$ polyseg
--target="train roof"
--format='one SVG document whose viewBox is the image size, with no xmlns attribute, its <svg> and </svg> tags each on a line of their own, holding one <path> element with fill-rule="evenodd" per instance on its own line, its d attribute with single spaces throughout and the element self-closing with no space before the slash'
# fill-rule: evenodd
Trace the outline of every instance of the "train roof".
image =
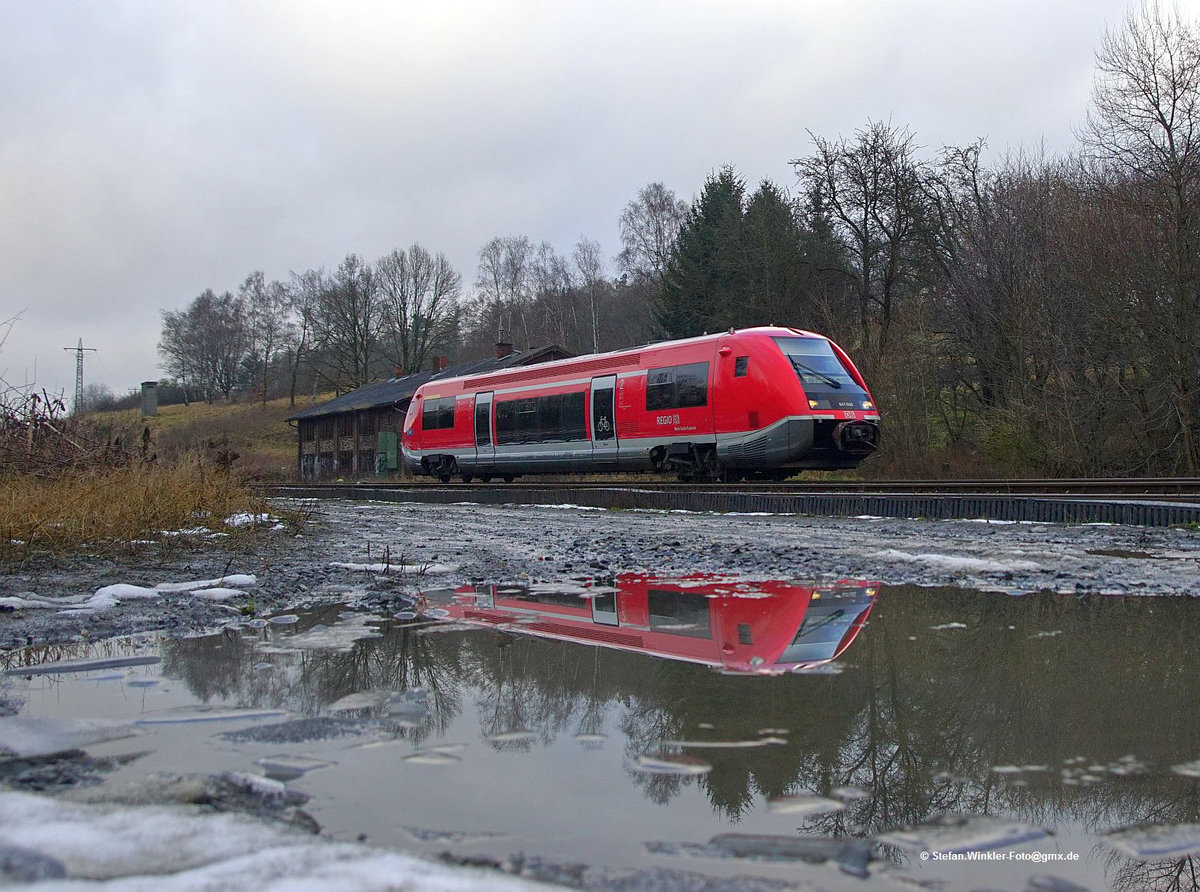
<svg viewBox="0 0 1200 892">
<path fill-rule="evenodd" d="M 437 377 L 437 383 L 456 384 L 468 384 L 472 389 L 516 383 L 549 375 L 596 375 L 616 372 L 638 366 L 643 353 L 681 346 L 705 344 L 730 335 L 755 335 L 769 337 L 808 337 L 825 339 L 825 336 L 810 331 L 780 326 L 761 326 L 700 335 L 688 338 L 652 342 L 639 346 L 600 353 L 526 364 L 519 368 L 452 370 L 455 374 L 443 374 Z M 433 383 L 431 378 L 421 383 Z"/>
</svg>

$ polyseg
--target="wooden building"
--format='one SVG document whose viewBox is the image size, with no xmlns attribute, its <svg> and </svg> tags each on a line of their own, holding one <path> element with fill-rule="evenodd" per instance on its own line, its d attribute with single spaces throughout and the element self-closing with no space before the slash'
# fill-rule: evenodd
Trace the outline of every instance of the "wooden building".
<svg viewBox="0 0 1200 892">
<path fill-rule="evenodd" d="M 495 357 L 449 367 L 445 357 L 435 357 L 430 370 L 398 375 L 390 379 L 371 383 L 295 414 L 286 419 L 297 428 L 297 477 L 304 480 L 331 479 L 356 479 L 397 473 L 400 466 L 399 443 L 403 421 L 412 397 L 421 385 L 433 379 L 485 373 L 572 357 L 572 353 L 556 345 L 525 351 L 515 351 L 508 343 L 498 343 Z"/>
</svg>

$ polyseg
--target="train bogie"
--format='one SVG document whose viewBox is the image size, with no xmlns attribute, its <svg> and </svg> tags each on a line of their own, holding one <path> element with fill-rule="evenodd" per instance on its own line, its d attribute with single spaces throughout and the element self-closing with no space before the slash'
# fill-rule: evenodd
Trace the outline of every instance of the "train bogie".
<svg viewBox="0 0 1200 892">
<path fill-rule="evenodd" d="M 509 478 L 528 473 L 651 470 L 674 472 L 686 479 L 755 475 L 779 476 L 805 468 L 833 469 L 855 466 L 878 446 L 879 416 L 861 375 L 840 347 L 820 336 L 792 329 L 770 327 L 737 331 L 494 373 L 427 382 L 414 397 L 405 420 L 402 442 L 406 470 L 443 479 Z"/>
</svg>

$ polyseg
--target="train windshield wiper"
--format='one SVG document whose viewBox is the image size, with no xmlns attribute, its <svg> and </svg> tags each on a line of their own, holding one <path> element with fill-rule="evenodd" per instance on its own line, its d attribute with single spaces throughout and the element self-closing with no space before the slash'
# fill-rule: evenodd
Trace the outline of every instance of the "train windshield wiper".
<svg viewBox="0 0 1200 892">
<path fill-rule="evenodd" d="M 798 373 L 807 373 L 816 377 L 836 389 L 841 389 L 842 383 L 833 377 L 819 371 L 798 361 L 795 357 L 789 355 L 789 358 Z"/>
</svg>

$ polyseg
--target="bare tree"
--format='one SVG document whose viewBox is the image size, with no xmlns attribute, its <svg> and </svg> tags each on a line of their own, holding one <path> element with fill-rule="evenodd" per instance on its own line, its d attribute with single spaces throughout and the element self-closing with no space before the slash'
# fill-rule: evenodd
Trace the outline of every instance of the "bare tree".
<svg viewBox="0 0 1200 892">
<path fill-rule="evenodd" d="M 254 271 L 246 278 L 239 291 L 239 297 L 245 309 L 247 320 L 247 359 L 258 379 L 258 387 L 261 401 L 265 404 L 268 397 L 268 377 L 271 366 L 282 346 L 289 326 L 290 297 L 286 285 L 277 281 L 267 282 L 262 271 Z"/>
<path fill-rule="evenodd" d="M 219 393 L 228 400 L 238 383 L 240 368 L 246 352 L 246 317 L 242 301 L 229 292 L 219 295 L 208 289 L 193 300 L 185 311 L 163 313 L 162 337 L 158 349 L 164 360 L 163 368 L 186 387 L 198 388 L 210 403 Z"/>
<path fill-rule="evenodd" d="M 461 278 L 441 252 L 434 256 L 418 244 L 413 244 L 407 251 L 395 250 L 380 260 L 376 266 L 385 326 L 385 336 L 394 364 L 409 372 L 419 369 L 433 351 L 444 348 L 453 336 L 457 315 L 457 300 L 461 290 Z"/>
<path fill-rule="evenodd" d="M 291 273 L 291 285 L 287 289 L 289 304 L 290 321 L 283 334 L 283 346 L 287 359 L 289 386 L 289 404 L 294 407 L 300 370 L 310 359 L 316 316 L 321 294 L 325 286 L 325 274 L 323 270 L 307 270 L 302 273 Z"/>
<path fill-rule="evenodd" d="M 347 255 L 333 275 L 327 278 L 319 292 L 313 314 L 313 343 L 318 354 L 315 370 L 320 377 L 340 392 L 354 389 L 370 381 L 379 353 L 379 341 L 382 322 L 382 303 L 375 273 L 371 266 L 352 253 Z"/>
<path fill-rule="evenodd" d="M 1122 28 L 1107 30 L 1098 53 L 1091 110 L 1080 138 L 1107 172 L 1124 214 L 1141 216 L 1154 230 L 1148 249 L 1161 260 L 1155 279 L 1141 282 L 1136 305 L 1149 349 L 1156 357 L 1172 402 L 1184 467 L 1193 475 L 1200 469 L 1200 359 L 1194 345 L 1200 341 L 1200 35 L 1195 24 L 1151 1 L 1128 12 Z"/>
<path fill-rule="evenodd" d="M 511 338 L 518 329 L 528 346 L 530 334 L 527 316 L 528 306 L 532 299 L 531 270 L 534 248 L 528 237 L 524 236 L 495 237 L 481 248 L 476 286 L 499 327 L 497 333 L 502 329 Z"/>
<path fill-rule="evenodd" d="M 681 227 L 689 212 L 689 207 L 661 182 L 654 182 L 642 188 L 635 199 L 627 204 L 620 217 L 620 232 L 623 248 L 617 259 L 621 271 L 635 280 L 646 281 L 659 285 L 664 276 Z"/>
<path fill-rule="evenodd" d="M 581 237 L 573 249 L 572 257 L 581 290 L 588 305 L 592 352 L 599 352 L 599 321 L 597 305 L 609 287 L 604 274 L 604 262 L 599 242 Z"/>
<path fill-rule="evenodd" d="M 571 266 L 568 259 L 557 253 L 549 242 L 543 241 L 537 247 L 529 263 L 530 281 L 533 297 L 532 318 L 528 326 L 530 341 L 553 342 L 572 348 L 576 347 L 579 324 Z"/>
<path fill-rule="evenodd" d="M 934 219 L 928 208 L 927 168 L 916 160 L 913 136 L 905 129 L 895 129 L 890 124 L 872 123 L 849 140 L 832 141 L 812 135 L 817 150 L 813 156 L 791 162 L 808 188 L 819 191 L 837 232 L 850 254 L 858 288 L 859 354 L 870 360 L 878 360 L 888 349 L 892 326 L 901 300 L 918 285 L 927 259 L 924 255 L 930 242 L 926 228 Z"/>
</svg>

